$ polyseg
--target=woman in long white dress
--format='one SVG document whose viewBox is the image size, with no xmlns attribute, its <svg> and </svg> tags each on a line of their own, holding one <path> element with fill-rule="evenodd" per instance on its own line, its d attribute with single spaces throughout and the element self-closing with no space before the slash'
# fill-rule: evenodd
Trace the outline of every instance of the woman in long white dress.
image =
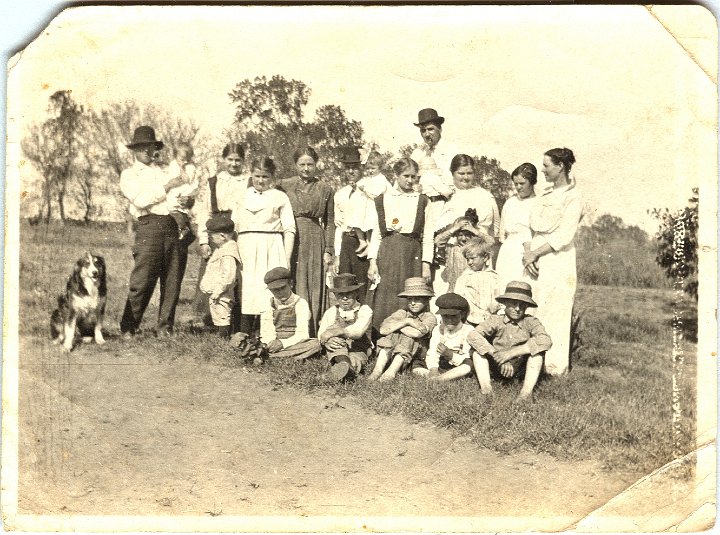
<svg viewBox="0 0 720 535">
<path fill-rule="evenodd" d="M 499 278 L 499 287 L 504 288 L 510 281 L 523 280 L 529 283 L 533 282 L 523 266 L 524 243 L 530 242 L 532 237 L 530 227 L 530 213 L 535 197 L 534 187 L 537 182 L 537 169 L 532 163 L 523 163 L 514 170 L 511 176 L 516 194 L 508 199 L 504 204 L 500 221 L 499 238 L 501 245 L 496 262 L 495 270 Z"/>
<path fill-rule="evenodd" d="M 576 288 L 576 253 L 574 239 L 583 210 L 583 202 L 575 182 L 568 177 L 575 159 L 572 150 L 565 148 L 554 148 L 545 153 L 543 163 L 543 174 L 554 189 L 536 198 L 530 214 L 530 224 L 532 239 L 530 247 L 523 255 L 523 263 L 531 276 L 537 278 L 533 285 L 533 293 L 538 304 L 536 315 L 541 321 L 552 340 L 552 348 L 545 353 L 544 369 L 547 374 L 555 376 L 567 373 L 569 366 L 570 332 L 572 310 Z"/>
<path fill-rule="evenodd" d="M 238 246 L 243 266 L 242 276 L 241 317 L 240 331 L 250 334 L 259 329 L 259 315 L 269 306 L 272 295 L 264 283 L 264 276 L 271 269 L 278 267 L 288 268 L 293 250 L 296 229 L 294 216 L 289 198 L 285 193 L 274 188 L 275 183 L 274 176 L 276 168 L 273 160 L 267 157 L 259 157 L 254 160 L 251 167 L 251 184 L 245 191 L 234 210 L 232 216 L 238 236 Z"/>
</svg>

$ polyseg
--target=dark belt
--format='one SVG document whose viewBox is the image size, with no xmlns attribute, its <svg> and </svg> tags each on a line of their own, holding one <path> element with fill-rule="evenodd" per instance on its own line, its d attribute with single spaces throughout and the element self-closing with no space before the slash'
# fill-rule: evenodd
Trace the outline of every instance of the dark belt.
<svg viewBox="0 0 720 535">
<path fill-rule="evenodd" d="M 171 218 L 171 216 L 167 215 L 147 214 L 146 215 L 140 216 L 138 217 L 138 221 L 145 223 L 145 222 L 166 220 L 167 218 Z"/>
</svg>

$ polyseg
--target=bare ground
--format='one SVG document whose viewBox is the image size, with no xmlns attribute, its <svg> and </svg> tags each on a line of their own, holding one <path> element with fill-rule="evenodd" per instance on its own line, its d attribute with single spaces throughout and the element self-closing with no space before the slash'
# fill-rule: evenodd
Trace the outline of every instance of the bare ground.
<svg viewBox="0 0 720 535">
<path fill-rule="evenodd" d="M 128 348 L 115 339 L 101 349 L 85 345 L 66 355 L 44 340 L 24 337 L 21 341 L 19 423 L 20 427 L 18 512 L 22 514 L 77 515 L 243 515 L 460 516 L 489 518 L 511 516 L 528 520 L 515 528 L 557 530 L 569 527 L 632 483 L 640 474 L 602 472 L 595 462 L 564 462 L 534 454 L 503 456 L 480 448 L 446 430 L 369 412 L 358 407 L 350 398 L 325 397 L 273 386 L 267 376 L 247 370 L 199 362 L 187 355 L 171 362 L 145 356 L 140 347 Z"/>
</svg>

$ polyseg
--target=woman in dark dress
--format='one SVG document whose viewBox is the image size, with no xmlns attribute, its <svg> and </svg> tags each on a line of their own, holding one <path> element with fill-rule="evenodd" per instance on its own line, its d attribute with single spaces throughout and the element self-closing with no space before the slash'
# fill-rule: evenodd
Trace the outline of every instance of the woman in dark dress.
<svg viewBox="0 0 720 535">
<path fill-rule="evenodd" d="M 375 199 L 378 218 L 377 224 L 373 231 L 368 251 L 369 266 L 368 277 L 371 284 L 379 278 L 372 305 L 373 311 L 373 326 L 377 329 L 386 317 L 405 306 L 404 299 L 396 296 L 404 289 L 404 283 L 407 278 L 422 276 L 429 280 L 433 249 L 433 229 L 425 224 L 429 202 L 427 197 L 418 193 L 417 188 L 419 181 L 418 164 L 410 158 L 402 158 L 394 165 L 395 185 L 384 194 Z"/>
<path fill-rule="evenodd" d="M 319 157 L 315 150 L 310 146 L 297 149 L 293 156 L 298 175 L 279 181 L 277 188 L 286 193 L 290 200 L 296 222 L 297 234 L 290 266 L 292 277 L 295 282 L 295 293 L 308 302 L 311 314 L 310 336 L 315 336 L 317 326 L 324 310 L 325 296 L 325 270 L 332 265 L 334 254 L 334 235 L 333 190 L 330 185 L 318 179 L 316 175 Z"/>
</svg>

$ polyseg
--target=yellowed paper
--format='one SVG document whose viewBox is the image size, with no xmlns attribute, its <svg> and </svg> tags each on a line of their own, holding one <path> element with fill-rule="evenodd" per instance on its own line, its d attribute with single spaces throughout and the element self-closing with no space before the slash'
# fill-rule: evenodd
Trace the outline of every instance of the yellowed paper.
<svg viewBox="0 0 720 535">
<path fill-rule="evenodd" d="M 8 65 L 4 337 L 3 346 L 2 513 L 6 531 L 91 531 L 334 532 L 357 531 L 477 532 L 558 531 L 694 531 L 708 529 L 715 521 L 717 280 L 717 24 L 709 11 L 697 6 L 112 6 L 78 6 L 64 11 Z M 52 247 L 86 250 L 78 241 L 38 247 L 25 241 L 20 222 L 38 213 L 40 172 L 25 157 L 21 144 L 31 126 L 48 118 L 48 100 L 56 91 L 71 90 L 74 98 L 92 111 L 122 101 L 161 105 L 196 123 L 218 156 L 235 113 L 227 93 L 243 79 L 277 74 L 306 82 L 312 89 L 307 108 L 309 117 L 323 104 L 337 104 L 364 126 L 365 139 L 396 155 L 402 146 L 421 142 L 414 123 L 418 109 L 435 107 L 447 118 L 442 134 L 465 153 L 496 158 L 507 171 L 528 160 L 541 169 L 544 150 L 571 146 L 579 160 L 572 171 L 593 219 L 610 212 L 653 235 L 658 224 L 646 212 L 654 207 L 682 208 L 696 185 L 700 194 L 698 340 L 681 350 L 696 351 L 696 449 L 649 473 L 602 469 L 602 459 L 574 461 L 532 452 L 521 445 L 508 454 L 495 453 L 448 429 L 372 412 L 350 397 L 334 398 L 271 384 L 263 375 L 188 358 L 181 343 L 148 341 L 150 349 L 167 360 L 150 364 L 141 352 L 124 352 L 117 325 L 119 313 L 107 319 L 106 330 L 114 334 L 101 354 L 90 345 L 66 355 L 45 336 L 47 317 L 33 318 L 31 327 L 22 324 L 21 270 L 37 270 L 38 286 L 62 287 L 31 254 L 52 259 Z M 124 206 L 107 193 L 103 218 L 122 221 Z M 112 283 L 115 292 L 127 293 L 127 274 Z M 133 133 L 116 140 L 121 152 Z M 208 162 L 209 174 L 218 171 L 215 157 Z"/>
</svg>

